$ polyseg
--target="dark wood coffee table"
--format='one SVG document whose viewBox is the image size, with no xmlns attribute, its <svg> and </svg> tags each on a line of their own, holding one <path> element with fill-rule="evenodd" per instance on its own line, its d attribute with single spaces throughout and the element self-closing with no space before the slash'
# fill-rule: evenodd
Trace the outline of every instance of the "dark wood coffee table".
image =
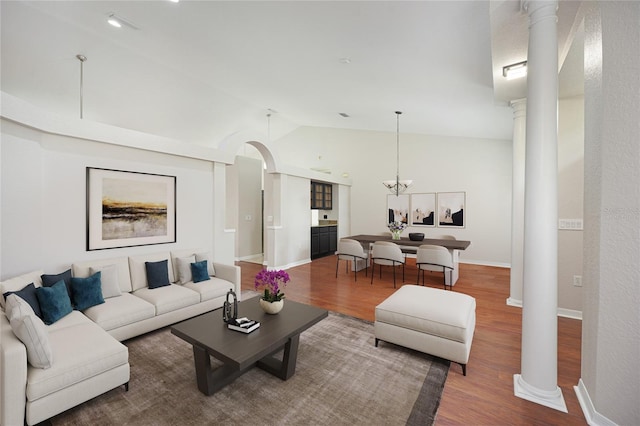
<svg viewBox="0 0 640 426">
<path fill-rule="evenodd" d="M 206 395 L 211 395 L 230 383 L 249 369 L 256 366 L 284 380 L 288 380 L 295 372 L 299 339 L 301 333 L 328 316 L 327 310 L 287 300 L 282 311 L 274 316 L 263 312 L 259 305 L 259 297 L 254 297 L 239 303 L 238 316 L 261 322 L 260 328 L 248 334 L 242 333 L 228 329 L 222 318 L 222 310 L 218 309 L 182 322 L 171 327 L 171 333 L 193 345 L 193 349 L 198 389 Z M 224 365 L 212 370 L 210 360 L 210 355 L 223 362 Z M 282 360 L 276 359 L 272 355 L 284 349 Z"/>
</svg>

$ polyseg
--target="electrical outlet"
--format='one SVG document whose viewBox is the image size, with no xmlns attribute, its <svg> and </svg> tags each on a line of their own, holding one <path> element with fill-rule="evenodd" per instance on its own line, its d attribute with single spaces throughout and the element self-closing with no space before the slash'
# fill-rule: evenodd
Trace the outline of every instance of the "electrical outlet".
<svg viewBox="0 0 640 426">
<path fill-rule="evenodd" d="M 577 287 L 582 287 L 582 277 L 579 275 L 574 275 L 573 278 L 573 285 Z"/>
</svg>

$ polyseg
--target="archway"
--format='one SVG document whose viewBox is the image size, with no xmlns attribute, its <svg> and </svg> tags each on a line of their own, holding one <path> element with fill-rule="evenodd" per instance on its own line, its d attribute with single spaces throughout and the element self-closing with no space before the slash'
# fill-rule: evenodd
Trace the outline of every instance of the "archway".
<svg viewBox="0 0 640 426">
<path fill-rule="evenodd" d="M 273 213 L 264 213 L 271 210 L 274 195 L 270 185 L 264 185 L 267 178 L 267 173 L 272 172 L 276 169 L 276 161 L 272 152 L 264 143 L 256 140 L 250 140 L 237 147 L 233 165 L 227 168 L 227 184 L 228 200 L 232 207 L 226 213 L 232 216 L 231 221 L 235 230 L 235 252 L 233 257 L 237 260 L 258 263 L 266 266 L 270 244 L 268 243 L 269 235 L 266 227 L 273 222 Z"/>
</svg>

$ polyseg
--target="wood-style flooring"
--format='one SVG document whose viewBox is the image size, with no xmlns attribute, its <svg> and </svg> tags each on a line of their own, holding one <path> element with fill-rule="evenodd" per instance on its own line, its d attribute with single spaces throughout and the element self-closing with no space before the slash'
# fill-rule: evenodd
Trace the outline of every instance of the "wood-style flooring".
<svg viewBox="0 0 640 426">
<path fill-rule="evenodd" d="M 558 384 L 562 391 L 569 413 L 565 413 L 514 397 L 513 375 L 520 373 L 521 309 L 505 305 L 509 294 L 509 269 L 465 264 L 460 264 L 460 277 L 453 290 L 476 297 L 476 312 L 477 322 L 466 376 L 462 375 L 461 366 L 452 362 L 435 425 L 582 425 L 586 423 L 573 388 L 580 378 L 581 347 L 581 321 L 558 317 Z M 341 261 L 336 279 L 336 256 L 328 256 L 288 270 L 292 280 L 285 290 L 287 298 L 367 320 L 374 321 L 374 307 L 394 292 L 391 268 L 383 268 L 382 280 L 376 267 L 373 285 L 363 271 L 359 273 L 355 282 L 353 272 L 346 273 L 345 261 Z M 242 270 L 242 289 L 253 290 L 253 278 L 262 266 L 246 262 L 237 262 Z M 417 272 L 413 258 L 407 261 L 404 284 L 415 283 Z M 442 274 L 427 273 L 424 280 L 429 287 L 442 288 Z M 402 281 L 402 270 L 398 269 L 398 287 Z"/>
</svg>

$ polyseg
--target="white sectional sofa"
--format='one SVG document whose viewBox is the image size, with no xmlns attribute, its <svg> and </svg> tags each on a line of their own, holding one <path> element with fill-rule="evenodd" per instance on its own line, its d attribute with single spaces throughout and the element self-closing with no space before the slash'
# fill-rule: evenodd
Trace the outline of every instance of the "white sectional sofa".
<svg viewBox="0 0 640 426">
<path fill-rule="evenodd" d="M 227 292 L 231 289 L 240 297 L 240 267 L 213 262 L 205 250 L 178 250 L 135 256 L 85 261 L 72 264 L 71 269 L 73 278 L 87 278 L 100 271 L 103 282 L 102 293 L 107 292 L 107 285 L 112 285 L 109 296 L 104 298 L 104 302 L 80 311 L 75 310 L 48 326 L 41 322 L 50 359 L 50 368 L 37 368 L 32 365 L 31 353 L 14 332 L 7 316 L 17 297 L 13 297 L 10 306 L 5 306 L 4 293 L 21 290 L 31 283 L 37 288 L 42 286 L 42 271 L 35 271 L 0 283 L 0 370 L 0 425 L 11 426 L 33 425 L 121 385 L 128 387 L 130 372 L 127 348 L 122 341 L 221 307 L 225 300 Z M 146 262 L 161 262 L 166 261 L 169 285 L 149 289 Z M 194 283 L 188 270 L 191 262 L 207 258 L 209 279 Z"/>
</svg>

